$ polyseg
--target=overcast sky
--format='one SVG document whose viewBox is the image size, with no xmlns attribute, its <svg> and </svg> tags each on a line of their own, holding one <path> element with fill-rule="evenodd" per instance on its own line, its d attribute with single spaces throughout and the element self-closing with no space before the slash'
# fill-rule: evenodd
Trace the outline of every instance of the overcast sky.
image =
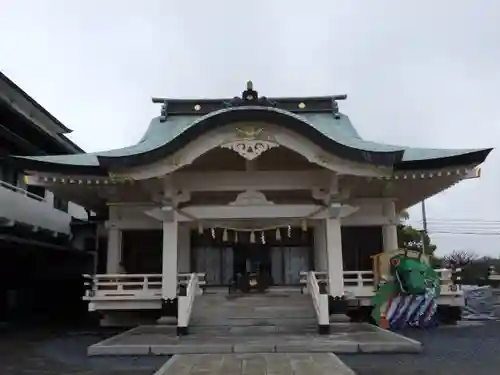
<svg viewBox="0 0 500 375">
<path fill-rule="evenodd" d="M 69 137 L 87 151 L 107 150 L 138 142 L 152 117 L 158 115 L 160 108 L 149 101 L 152 96 L 181 97 L 232 97 L 240 93 L 249 78 L 260 93 L 267 96 L 293 96 L 349 94 L 348 100 L 340 103 L 340 110 L 349 116 L 360 133 L 366 139 L 402 145 L 445 148 L 500 147 L 500 1 L 435 0 L 293 1 L 140 0 L 135 1 L 87 0 L 0 0 L 0 69 L 59 119 L 74 131 Z M 484 165 L 482 179 L 466 181 L 427 201 L 427 210 L 431 231 L 500 232 L 500 152 L 494 151 Z M 444 234 L 432 235 L 440 253 L 463 249 L 474 250 L 481 254 L 500 255 L 500 236 Z M 420 208 L 410 210 L 413 221 L 421 220 Z M 469 220 L 459 225 L 457 220 Z"/>
</svg>

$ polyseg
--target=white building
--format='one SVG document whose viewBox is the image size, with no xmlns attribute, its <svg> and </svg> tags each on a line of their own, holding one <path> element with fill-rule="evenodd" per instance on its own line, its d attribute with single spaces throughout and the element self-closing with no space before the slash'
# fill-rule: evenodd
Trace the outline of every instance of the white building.
<svg viewBox="0 0 500 375">
<path fill-rule="evenodd" d="M 107 235 L 106 274 L 97 276 L 92 290 L 87 297 L 91 309 L 109 317 L 123 312 L 154 310 L 160 314 L 177 316 L 186 326 L 195 291 L 199 274 L 204 274 L 205 288 L 229 286 L 246 290 L 256 283 L 263 288 L 300 285 L 302 272 L 307 272 L 307 283 L 319 315 L 324 307 L 323 291 L 316 279 L 321 275 L 327 282 L 327 313 L 345 313 L 348 306 L 369 306 L 373 294 L 372 255 L 398 249 L 397 230 L 399 212 L 465 179 L 478 176 L 476 167 L 485 160 L 491 149 L 457 150 L 438 150 L 389 145 L 362 140 L 346 115 L 339 112 L 337 101 L 346 97 L 265 98 L 259 96 L 250 83 L 239 99 L 153 99 L 163 104 L 161 116 L 153 119 L 143 138 L 136 145 L 113 151 L 80 155 L 15 158 L 15 162 L 27 171 L 28 185 L 45 187 L 59 195 L 108 216 L 101 229 Z M 190 280 L 186 291 L 178 285 L 184 277 Z M 452 304 L 458 292 L 452 290 L 447 304 Z"/>
</svg>

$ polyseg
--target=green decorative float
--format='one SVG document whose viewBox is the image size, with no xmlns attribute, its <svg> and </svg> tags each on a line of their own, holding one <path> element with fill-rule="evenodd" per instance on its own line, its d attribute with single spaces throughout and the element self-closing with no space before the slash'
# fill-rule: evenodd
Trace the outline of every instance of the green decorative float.
<svg viewBox="0 0 500 375">
<path fill-rule="evenodd" d="M 440 291 L 440 280 L 438 275 L 431 266 L 428 257 L 421 252 L 402 250 L 398 250 L 394 252 L 377 254 L 374 258 L 374 273 L 377 290 L 373 299 L 373 306 L 372 317 L 378 326 L 387 329 L 400 329 L 408 326 L 425 328 L 437 325 L 437 301 Z"/>
</svg>

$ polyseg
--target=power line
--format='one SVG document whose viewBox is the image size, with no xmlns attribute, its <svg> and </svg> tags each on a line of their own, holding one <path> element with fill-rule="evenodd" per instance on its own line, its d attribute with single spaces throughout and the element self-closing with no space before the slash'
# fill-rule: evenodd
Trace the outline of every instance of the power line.
<svg viewBox="0 0 500 375">
<path fill-rule="evenodd" d="M 428 222 L 428 231 L 434 232 L 440 230 L 454 230 L 477 231 L 500 231 L 500 223 L 480 223 L 452 222 Z M 408 225 L 414 227 L 421 227 L 420 223 L 412 222 L 407 222 L 402 225 Z"/>
<path fill-rule="evenodd" d="M 460 222 L 481 223 L 493 223 L 500 224 L 500 220 L 496 220 L 474 219 L 468 219 L 446 218 L 427 218 L 427 223 L 434 222 Z M 405 221 L 410 221 L 422 223 L 423 221 L 424 220 L 414 219 L 411 218 Z"/>
<path fill-rule="evenodd" d="M 468 231 L 470 232 L 464 231 L 429 231 L 429 235 L 433 235 L 438 234 L 438 235 L 442 234 L 449 235 L 462 235 L 481 236 L 500 236 L 500 231 L 498 232 L 478 232 Z"/>
</svg>

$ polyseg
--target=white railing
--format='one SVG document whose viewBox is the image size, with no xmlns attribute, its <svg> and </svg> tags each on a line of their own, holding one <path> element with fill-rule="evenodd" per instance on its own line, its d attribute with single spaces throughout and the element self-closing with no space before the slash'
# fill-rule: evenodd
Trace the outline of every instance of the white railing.
<svg viewBox="0 0 500 375">
<path fill-rule="evenodd" d="M 344 291 L 350 298 L 355 297 L 369 297 L 373 295 L 374 289 L 374 275 L 372 271 L 343 271 L 344 281 Z"/>
<path fill-rule="evenodd" d="M 11 184 L 4 181 L 0 180 L 0 186 L 1 186 L 15 192 L 25 196 L 29 197 L 38 201 L 45 201 L 45 197 L 40 196 L 36 194 L 30 192 L 17 186 Z"/>
<path fill-rule="evenodd" d="M 157 274 L 99 274 L 94 276 L 84 275 L 86 280 L 85 284 L 87 288 L 84 300 L 142 300 L 161 299 L 162 276 Z"/>
<path fill-rule="evenodd" d="M 186 287 L 186 291 L 185 295 L 178 295 L 178 321 L 177 323 L 178 327 L 188 327 L 191 315 L 192 310 L 196 296 L 202 294 L 202 290 L 200 287 L 200 274 L 192 273 L 189 278 L 189 280 Z"/>
<path fill-rule="evenodd" d="M 85 285 L 87 289 L 84 298 L 86 300 L 160 300 L 162 295 L 162 274 L 98 274 L 93 276 L 89 275 L 84 275 L 85 281 Z M 190 279 L 193 274 L 178 274 L 178 285 L 185 285 L 189 283 Z M 205 274 L 197 273 L 198 286 L 205 284 L 204 279 Z"/>
<path fill-rule="evenodd" d="M 193 273 L 179 273 L 178 276 L 178 284 L 181 285 L 187 285 L 189 282 Z M 205 275 L 205 273 L 196 273 L 198 280 L 199 285 L 205 285 L 205 279 L 204 281 Z"/>
<path fill-rule="evenodd" d="M 375 286 L 374 285 L 374 276 L 373 271 L 344 271 L 344 289 L 346 293 L 355 297 L 368 297 L 373 295 Z M 452 271 L 449 269 L 436 269 L 441 281 L 441 295 L 448 295 L 452 294 L 455 295 L 461 293 L 462 291 L 461 285 L 455 284 L 452 280 Z"/>
<path fill-rule="evenodd" d="M 344 283 L 344 292 L 347 298 L 351 299 L 356 298 L 370 297 L 374 295 L 375 288 L 374 283 L 374 275 L 373 271 L 343 271 Z M 441 295 L 456 295 L 462 293 L 462 286 L 455 284 L 452 280 L 452 271 L 449 269 L 436 269 L 441 281 Z M 317 281 L 327 281 L 327 273 L 323 271 L 310 271 L 313 272 Z M 301 272 L 302 277 L 301 282 L 304 284 L 308 283 L 306 277 L 310 272 Z"/>
<path fill-rule="evenodd" d="M 313 304 L 316 314 L 319 325 L 329 325 L 329 307 L 328 294 L 322 294 L 319 287 L 318 280 L 316 276 L 317 273 L 313 271 L 307 272 L 301 272 L 301 276 L 306 276 L 306 282 L 308 294 L 310 294 L 312 299 Z"/>
</svg>

